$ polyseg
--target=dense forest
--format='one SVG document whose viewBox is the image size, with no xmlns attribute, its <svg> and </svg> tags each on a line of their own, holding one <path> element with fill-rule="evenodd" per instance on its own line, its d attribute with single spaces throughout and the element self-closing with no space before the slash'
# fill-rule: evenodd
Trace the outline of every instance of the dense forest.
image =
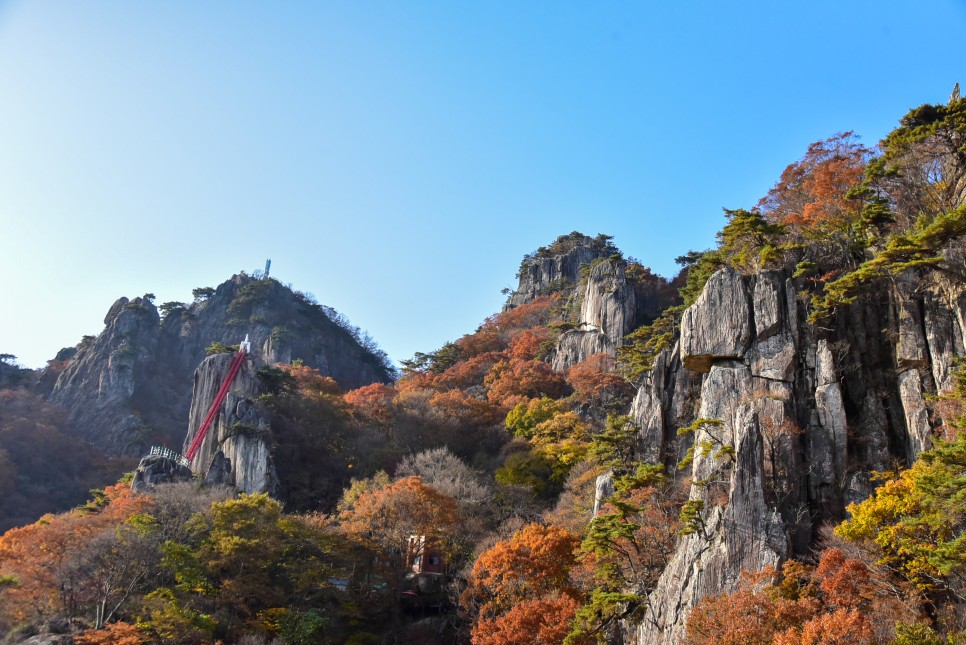
<svg viewBox="0 0 966 645">
<path fill-rule="evenodd" d="M 716 248 L 682 255 L 679 275 L 666 279 L 620 251 L 607 235 L 566 234 L 524 258 L 507 305 L 469 334 L 405 361 L 395 380 L 370 355 L 366 386 L 341 380 L 320 360 L 259 360 L 259 350 L 300 332 L 263 322 L 247 401 L 265 422 L 233 429 L 265 443 L 278 486 L 246 492 L 198 476 L 131 490 L 133 462 L 107 456 L 71 430 L 70 415 L 46 395 L 79 358 L 68 353 L 44 377 L 0 361 L 0 526 L 0 631 L 8 642 L 115 643 L 471 643 L 475 645 L 624 643 L 951 643 L 966 640 L 966 335 L 966 101 L 954 95 L 947 104 L 916 107 L 874 148 L 847 131 L 811 145 L 758 203 L 727 210 Z M 224 305 L 235 308 L 231 331 L 267 314 L 257 290 L 279 302 L 284 286 L 238 279 Z M 94 487 L 87 501 L 69 510 L 79 492 Z M 228 344 L 212 344 L 209 354 L 234 351 Z M 210 290 L 190 310 L 201 316 Z"/>
</svg>

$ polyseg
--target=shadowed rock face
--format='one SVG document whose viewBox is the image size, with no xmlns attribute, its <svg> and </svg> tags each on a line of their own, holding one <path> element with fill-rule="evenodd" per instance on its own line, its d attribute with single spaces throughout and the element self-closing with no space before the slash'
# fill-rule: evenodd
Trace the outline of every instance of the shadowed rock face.
<svg viewBox="0 0 966 645">
<path fill-rule="evenodd" d="M 132 491 L 145 491 L 159 484 L 190 480 L 192 476 L 191 470 L 169 457 L 152 455 L 142 458 L 136 470 L 132 484 Z"/>
<path fill-rule="evenodd" d="M 806 313 L 794 282 L 786 272 L 775 271 L 746 276 L 725 269 L 710 277 L 700 298 L 683 314 L 679 343 L 657 357 L 654 370 L 646 376 L 632 405 L 631 417 L 640 430 L 640 458 L 645 461 L 674 464 L 693 441 L 731 446 L 733 454 L 697 454 L 689 469 L 692 480 L 710 482 L 691 487 L 690 499 L 704 502 L 700 530 L 683 537 L 649 599 L 647 618 L 636 628 L 638 643 L 680 643 L 689 611 L 703 596 L 735 591 L 742 570 L 757 571 L 809 548 L 821 522 L 842 520 L 846 503 L 863 499 L 871 492 L 869 472 L 888 468 L 894 460 L 908 463 L 931 444 L 932 427 L 925 397 L 950 386 L 950 368 L 965 346 L 966 289 L 962 285 L 911 272 L 900 277 L 891 291 L 858 301 L 838 313 L 830 329 L 821 329 L 805 323 Z M 676 430 L 699 418 L 717 419 L 720 424 L 704 426 L 694 437 L 677 437 Z"/>
<path fill-rule="evenodd" d="M 68 410 L 70 428 L 95 445 L 115 454 L 132 454 L 143 452 L 150 430 L 148 418 L 152 415 L 140 404 L 153 397 L 147 391 L 153 367 L 159 363 L 160 318 L 156 307 L 146 298 L 120 298 L 112 306 L 105 317 L 105 328 L 97 338 L 83 344 L 57 380 L 48 400 Z M 159 393 L 158 399 L 168 398 Z"/>
<path fill-rule="evenodd" d="M 297 359 L 338 381 L 346 390 L 374 382 L 387 382 L 391 378 L 377 356 L 359 344 L 353 336 L 329 318 L 326 310 L 273 280 L 260 280 L 241 274 L 220 285 L 207 299 L 172 309 L 162 318 L 150 298 L 118 299 L 105 317 L 105 329 L 95 338 L 85 341 L 58 377 L 48 398 L 68 411 L 72 429 L 92 443 L 114 454 L 141 455 L 150 444 L 179 445 L 184 436 L 191 399 L 192 375 L 211 343 L 236 344 L 249 333 L 254 355 L 261 363 L 288 362 Z"/>
</svg>

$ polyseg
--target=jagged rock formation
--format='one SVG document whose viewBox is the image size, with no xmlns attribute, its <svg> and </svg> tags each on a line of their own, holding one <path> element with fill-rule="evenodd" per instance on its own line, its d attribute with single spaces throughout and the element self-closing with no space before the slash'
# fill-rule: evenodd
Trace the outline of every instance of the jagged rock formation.
<svg viewBox="0 0 966 645">
<path fill-rule="evenodd" d="M 703 508 L 649 597 L 647 618 L 637 627 L 638 643 L 673 643 L 682 640 L 688 612 L 703 596 L 734 591 L 742 570 L 756 571 L 807 550 L 822 522 L 841 520 L 847 503 L 865 498 L 871 491 L 869 471 L 886 469 L 896 460 L 908 463 L 929 446 L 933 426 L 925 399 L 949 386 L 951 365 L 966 345 L 966 288 L 961 284 L 911 272 L 902 275 L 891 292 L 858 300 L 839 313 L 831 330 L 805 324 L 806 311 L 795 282 L 786 271 L 768 271 L 745 277 L 727 268 L 710 277 L 700 297 L 683 315 L 679 342 L 661 353 L 637 393 L 630 415 L 639 429 L 641 460 L 674 464 L 694 440 L 697 450 L 688 471 L 693 481 L 689 499 Z M 694 437 L 677 437 L 677 429 L 706 418 Z"/>
<path fill-rule="evenodd" d="M 505 306 L 506 310 L 530 302 L 536 297 L 558 292 L 572 290 L 579 282 L 581 267 L 598 259 L 609 256 L 617 252 L 607 236 L 590 237 L 577 232 L 573 232 L 568 235 L 558 237 L 553 244 L 539 249 L 532 255 L 526 256 L 521 264 L 519 272 L 519 286 L 510 296 Z"/>
<path fill-rule="evenodd" d="M 966 273 L 966 254 L 961 241 L 947 246 L 942 255 L 953 271 L 908 270 L 883 287 L 840 309 L 830 321 L 818 326 L 807 321 L 811 299 L 790 268 L 743 274 L 729 268 L 713 273 L 697 300 L 683 312 L 677 341 L 658 354 L 637 392 L 629 414 L 638 431 L 637 456 L 641 461 L 664 464 L 672 471 L 693 446 L 695 455 L 684 474 L 691 477 L 690 506 L 699 510 L 649 597 L 645 620 L 631 628 L 638 643 L 676 643 L 682 641 L 689 612 L 704 596 L 735 591 L 742 571 L 757 571 L 810 551 L 823 524 L 843 520 L 847 504 L 866 498 L 872 492 L 871 473 L 910 463 L 931 444 L 934 428 L 943 421 L 927 405 L 928 397 L 951 388 L 956 357 L 966 354 L 966 285 L 950 276 Z M 554 289 L 549 287 L 556 279 L 564 308 L 573 311 L 572 328 L 560 335 L 550 362 L 560 372 L 596 353 L 614 354 L 628 333 L 651 320 L 671 302 L 651 283 L 629 275 L 631 265 L 618 254 L 577 250 L 588 243 L 567 235 L 565 245 L 555 244 L 523 262 L 519 287 L 506 306 L 513 307 Z M 596 482 L 594 513 L 613 487 L 612 475 L 601 476 Z M 679 436 L 677 430 L 694 425 L 696 432 Z"/>
<path fill-rule="evenodd" d="M 183 438 L 191 397 L 191 375 L 212 343 L 235 344 L 249 333 L 255 355 L 264 363 L 287 362 L 298 359 L 332 377 L 347 389 L 392 378 L 382 360 L 332 319 L 338 315 L 274 281 L 238 274 L 189 305 L 167 303 L 161 307 L 163 317 L 150 297 L 117 300 L 105 316 L 105 330 L 95 338 L 87 336 L 56 380 L 48 399 L 68 410 L 72 428 L 90 442 L 115 454 L 141 455 L 153 442 L 176 446 Z"/>
<path fill-rule="evenodd" d="M 570 322 L 573 327 L 560 335 L 550 361 L 555 370 L 563 371 L 593 355 L 603 353 L 614 355 L 628 333 L 637 327 L 652 320 L 677 299 L 667 280 L 653 275 L 639 264 L 634 265 L 637 270 L 636 276 L 629 275 L 631 265 L 610 241 L 609 237 L 600 235 L 594 238 L 575 232 L 558 238 L 554 243 L 523 259 L 519 274 L 519 287 L 510 295 L 504 310 L 531 302 L 537 296 L 560 293 L 564 300 L 566 309 L 576 312 Z"/>
<path fill-rule="evenodd" d="M 629 282 L 625 274 L 626 263 L 622 258 L 615 257 L 600 259 L 589 265 L 580 298 L 580 310 L 577 328 L 563 333 L 558 340 L 556 351 L 552 361 L 554 369 L 562 371 L 594 354 L 601 353 L 614 354 L 623 341 L 624 336 L 633 329 L 637 322 L 637 303 L 634 285 Z"/>
<path fill-rule="evenodd" d="M 96 338 L 82 344 L 74 358 L 58 379 L 50 396 L 50 401 L 68 410 L 70 423 L 87 441 L 116 453 L 127 453 L 132 445 L 142 449 L 150 429 L 143 418 L 150 413 L 140 405 L 149 393 L 136 389 L 136 384 L 147 380 L 149 370 L 158 352 L 160 317 L 155 306 L 147 298 L 121 298 L 112 305 L 105 317 L 105 330 Z"/>
<path fill-rule="evenodd" d="M 257 405 L 258 396 L 263 393 L 254 360 L 246 359 L 191 463 L 191 471 L 201 475 L 206 483 L 228 485 L 248 494 L 266 492 L 276 496 L 279 486 L 278 477 L 271 453 L 271 416 Z M 234 355 L 225 353 L 208 357 L 195 372 L 193 394 L 188 425 L 189 431 L 184 443 L 185 452 L 193 440 L 227 374 Z"/>
<path fill-rule="evenodd" d="M 707 287 L 694 305 L 685 311 L 682 323 L 681 345 L 680 350 L 682 361 L 686 367 L 694 371 L 707 372 L 715 360 L 741 358 L 747 349 L 751 338 L 751 319 L 749 313 L 749 303 L 743 282 L 736 272 L 728 270 L 713 275 Z"/>
</svg>

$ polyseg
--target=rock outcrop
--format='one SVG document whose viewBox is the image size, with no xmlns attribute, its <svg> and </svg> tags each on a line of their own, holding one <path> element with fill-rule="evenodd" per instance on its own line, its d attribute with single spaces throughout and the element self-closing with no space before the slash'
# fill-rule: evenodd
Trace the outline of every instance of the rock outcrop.
<svg viewBox="0 0 966 645">
<path fill-rule="evenodd" d="M 520 285 L 510 296 L 505 306 L 506 310 L 530 302 L 536 297 L 553 293 L 572 290 L 579 282 L 581 267 L 601 258 L 609 256 L 617 252 L 607 236 L 590 237 L 577 232 L 558 237 L 551 245 L 539 249 L 532 255 L 526 256 L 521 264 L 518 275 Z"/>
<path fill-rule="evenodd" d="M 752 322 L 748 294 L 740 276 L 732 270 L 723 270 L 713 275 L 704 291 L 694 304 L 685 311 L 682 326 L 680 354 L 685 367 L 694 371 L 707 372 L 715 360 L 742 358 L 747 349 L 752 335 Z"/>
<path fill-rule="evenodd" d="M 613 472 L 610 471 L 596 477 L 595 482 L 595 488 L 594 503 L 592 513 L 592 517 L 596 517 L 600 511 L 607 499 L 614 494 L 614 485 Z"/>
<path fill-rule="evenodd" d="M 689 611 L 703 596 L 736 590 L 742 571 L 758 571 L 809 549 L 822 522 L 843 520 L 847 503 L 864 499 L 871 491 L 869 472 L 886 469 L 896 461 L 909 463 L 930 444 L 936 419 L 931 419 L 925 400 L 950 385 L 951 366 L 965 345 L 966 288 L 910 272 L 901 278 L 887 298 L 863 298 L 840 311 L 831 330 L 805 324 L 806 312 L 794 280 L 784 271 L 761 272 L 747 277 L 729 269 L 713 274 L 697 301 L 683 313 L 679 342 L 660 354 L 639 389 L 631 409 L 631 419 L 639 429 L 639 457 L 645 461 L 673 465 L 692 442 L 715 447 L 709 451 L 697 449 L 689 469 L 693 483 L 688 498 L 702 509 L 648 599 L 648 615 L 637 627 L 637 642 L 667 644 L 681 642 Z M 677 429 L 704 418 L 694 438 L 677 436 Z"/>
<path fill-rule="evenodd" d="M 552 361 L 554 369 L 562 371 L 597 353 L 615 354 L 617 346 L 622 345 L 624 336 L 633 329 L 637 321 L 637 303 L 634 285 L 630 283 L 625 274 L 626 261 L 618 257 L 609 257 L 596 260 L 589 265 L 579 293 L 580 309 L 577 328 L 563 333 L 558 340 L 556 351 Z"/>
<path fill-rule="evenodd" d="M 87 440 L 113 454 L 142 455 L 151 444 L 176 445 L 183 437 L 191 400 L 191 375 L 212 343 L 237 344 L 247 333 L 252 340 L 253 352 L 262 363 L 287 362 L 297 359 L 338 381 L 345 389 L 392 379 L 382 359 L 367 348 L 340 321 L 339 315 L 273 280 L 258 279 L 240 273 L 190 304 L 167 303 L 159 309 L 149 296 L 133 299 L 121 298 L 108 310 L 103 331 L 96 337 L 86 337 L 57 378 L 48 398 L 68 411 L 72 429 Z"/>
<path fill-rule="evenodd" d="M 156 485 L 181 481 L 189 481 L 192 477 L 192 473 L 189 467 L 185 466 L 174 454 L 157 455 L 153 454 L 142 458 L 136 470 L 132 484 L 132 491 L 143 491 L 148 490 Z"/>
<path fill-rule="evenodd" d="M 143 451 L 150 428 L 150 410 L 144 405 L 154 398 L 148 390 L 138 386 L 153 381 L 153 367 L 157 362 L 161 320 L 157 309 L 149 298 L 120 298 L 112 305 L 104 319 L 105 330 L 94 339 L 86 339 L 58 379 L 49 398 L 54 403 L 68 410 L 70 426 L 87 441 L 114 454 L 129 454 Z"/>
<path fill-rule="evenodd" d="M 191 463 L 191 471 L 202 476 L 206 483 L 232 486 L 241 492 L 278 494 L 279 482 L 271 451 L 271 419 L 269 414 L 258 406 L 257 399 L 263 391 L 256 372 L 257 368 L 253 360 L 246 358 Z M 234 355 L 223 352 L 205 359 L 195 372 L 192 401 L 188 423 L 189 431 L 184 443 L 184 452 L 187 452 L 228 372 Z"/>
<path fill-rule="evenodd" d="M 591 237 L 574 232 L 525 257 L 520 267 L 518 288 L 508 298 L 505 310 L 530 302 L 538 296 L 559 294 L 563 308 L 573 312 L 571 320 L 567 321 L 572 327 L 560 335 L 550 361 L 555 370 L 563 371 L 593 355 L 603 353 L 613 355 L 624 342 L 624 337 L 635 328 L 651 321 L 667 307 L 680 301 L 675 290 L 667 280 L 653 274 L 638 263 L 626 260 L 606 236 Z"/>
</svg>

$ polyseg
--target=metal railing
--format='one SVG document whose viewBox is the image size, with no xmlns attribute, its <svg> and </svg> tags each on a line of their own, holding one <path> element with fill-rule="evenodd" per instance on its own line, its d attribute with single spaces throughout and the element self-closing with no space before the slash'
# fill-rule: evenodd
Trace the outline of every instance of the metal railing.
<svg viewBox="0 0 966 645">
<path fill-rule="evenodd" d="M 169 448 L 161 446 L 152 446 L 150 450 L 149 456 L 157 456 L 171 460 L 187 468 L 190 468 L 190 461 L 183 455 Z"/>
</svg>

